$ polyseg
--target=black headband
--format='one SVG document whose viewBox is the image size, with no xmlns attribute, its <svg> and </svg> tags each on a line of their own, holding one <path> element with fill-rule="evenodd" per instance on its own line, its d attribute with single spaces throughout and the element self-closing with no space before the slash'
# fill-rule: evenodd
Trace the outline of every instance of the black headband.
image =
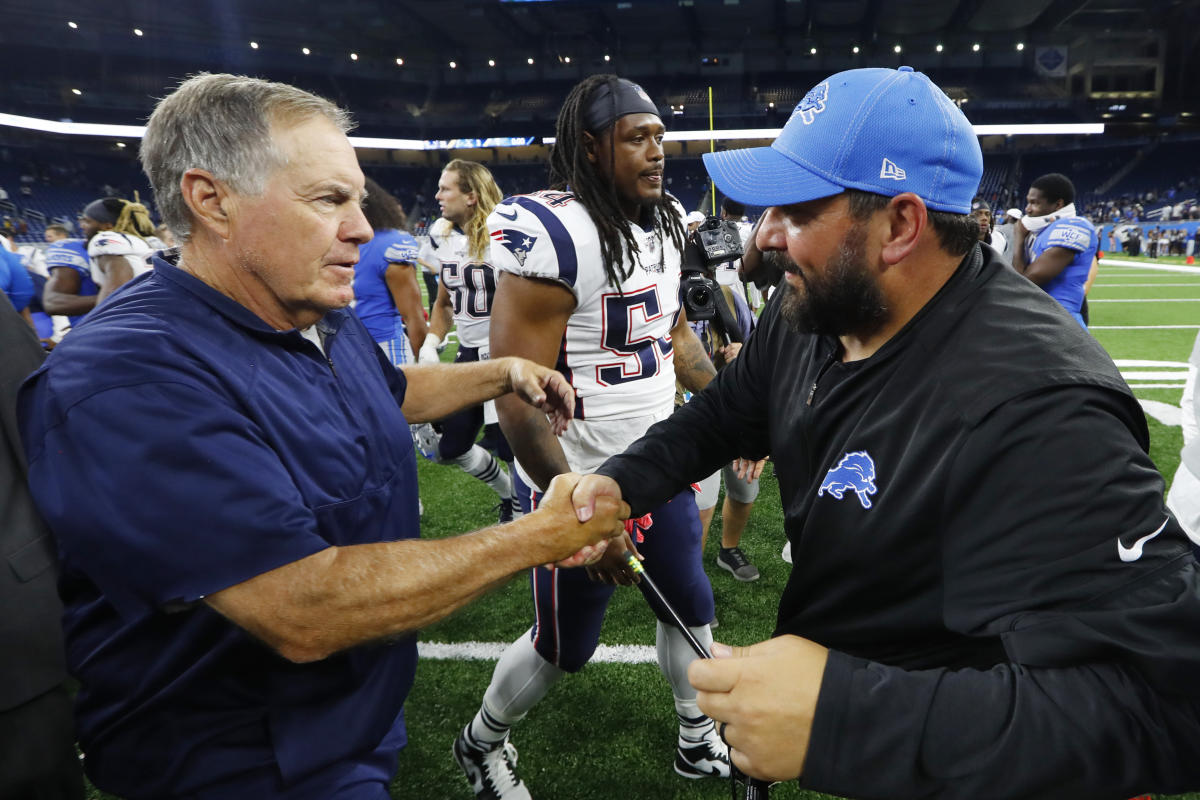
<svg viewBox="0 0 1200 800">
<path fill-rule="evenodd" d="M 599 133 L 606 129 L 622 116 L 638 113 L 650 113 L 658 116 L 658 110 L 645 91 L 638 85 L 628 80 L 619 78 L 613 83 L 602 84 L 594 91 L 585 113 L 585 124 L 588 131 Z"/>
<path fill-rule="evenodd" d="M 120 213 L 114 213 L 109 207 L 107 201 L 114 198 L 102 198 L 89 203 L 84 209 L 81 215 L 99 223 L 106 224 L 116 224 Z"/>
</svg>

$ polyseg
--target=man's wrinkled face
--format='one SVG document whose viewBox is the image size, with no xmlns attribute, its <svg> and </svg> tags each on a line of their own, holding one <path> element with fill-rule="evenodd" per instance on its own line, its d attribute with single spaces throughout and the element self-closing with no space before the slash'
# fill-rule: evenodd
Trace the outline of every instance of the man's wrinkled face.
<svg viewBox="0 0 1200 800">
<path fill-rule="evenodd" d="M 289 126 L 274 124 L 271 132 L 286 160 L 271 175 L 259 196 L 235 195 L 232 238 L 238 266 L 265 288 L 263 310 L 269 320 L 300 327 L 330 310 L 345 307 L 354 299 L 352 285 L 359 247 L 374 236 L 361 209 L 365 180 L 348 139 L 335 125 L 322 117 Z"/>
</svg>

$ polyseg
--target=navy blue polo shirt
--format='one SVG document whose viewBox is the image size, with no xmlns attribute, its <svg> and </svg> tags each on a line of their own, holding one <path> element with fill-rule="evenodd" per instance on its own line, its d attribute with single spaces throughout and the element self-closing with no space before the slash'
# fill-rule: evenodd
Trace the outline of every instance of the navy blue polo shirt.
<svg viewBox="0 0 1200 800">
<path fill-rule="evenodd" d="M 68 664 L 82 685 L 77 698 L 77 727 L 88 773 L 100 788 L 128 797 L 158 797 L 196 790 L 252 770 L 278 769 L 283 786 L 371 752 L 397 724 L 416 664 L 415 639 L 357 647 L 316 663 L 292 664 L 209 608 L 202 597 L 327 548 L 416 537 L 419 533 L 416 468 L 408 427 L 400 409 L 406 386 L 355 315 L 333 310 L 318 323 L 328 356 L 295 330 L 277 332 L 244 307 L 157 256 L 152 271 L 135 279 L 74 329 L 22 389 L 19 408 L 34 498 L 59 542 Z"/>
</svg>

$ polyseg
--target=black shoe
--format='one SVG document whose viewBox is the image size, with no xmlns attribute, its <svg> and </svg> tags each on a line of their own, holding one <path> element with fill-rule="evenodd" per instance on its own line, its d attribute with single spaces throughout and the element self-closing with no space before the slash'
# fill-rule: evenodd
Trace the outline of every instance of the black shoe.
<svg viewBox="0 0 1200 800">
<path fill-rule="evenodd" d="M 514 501 L 510 498 L 502 498 L 498 504 L 493 508 L 499 512 L 499 523 L 502 524 L 514 521 Z"/>
<path fill-rule="evenodd" d="M 751 564 L 739 547 L 727 548 L 722 547 L 719 551 L 716 560 L 718 566 L 730 572 L 737 580 L 746 582 L 757 580 L 760 576 L 759 570 Z"/>
</svg>

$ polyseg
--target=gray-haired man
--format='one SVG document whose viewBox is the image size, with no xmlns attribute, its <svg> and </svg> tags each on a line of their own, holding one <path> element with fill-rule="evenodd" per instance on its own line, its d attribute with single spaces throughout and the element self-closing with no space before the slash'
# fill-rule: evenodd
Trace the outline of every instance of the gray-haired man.
<svg viewBox="0 0 1200 800">
<path fill-rule="evenodd" d="M 161 102 L 150 119 L 141 156 L 166 222 L 183 244 L 86 319 L 23 389 L 20 411 L 35 499 L 60 542 L 68 663 L 81 684 L 75 713 L 87 771 L 97 786 L 125 797 L 299 797 L 386 798 L 397 751 L 406 742 L 402 706 L 416 667 L 415 631 L 533 564 L 593 556 L 592 546 L 622 531 L 613 503 L 598 524 L 576 525 L 565 495 L 575 476 L 555 484 L 540 511 L 515 523 L 441 541 L 419 542 L 415 465 L 407 423 L 437 418 L 511 390 L 547 413 L 560 431 L 573 411 L 569 388 L 556 373 L 518 359 L 394 369 L 348 306 L 358 247 L 373 236 L 360 208 L 365 182 L 345 133 L 350 120 L 329 102 L 286 85 L 225 74 L 192 77 Z"/>
</svg>

